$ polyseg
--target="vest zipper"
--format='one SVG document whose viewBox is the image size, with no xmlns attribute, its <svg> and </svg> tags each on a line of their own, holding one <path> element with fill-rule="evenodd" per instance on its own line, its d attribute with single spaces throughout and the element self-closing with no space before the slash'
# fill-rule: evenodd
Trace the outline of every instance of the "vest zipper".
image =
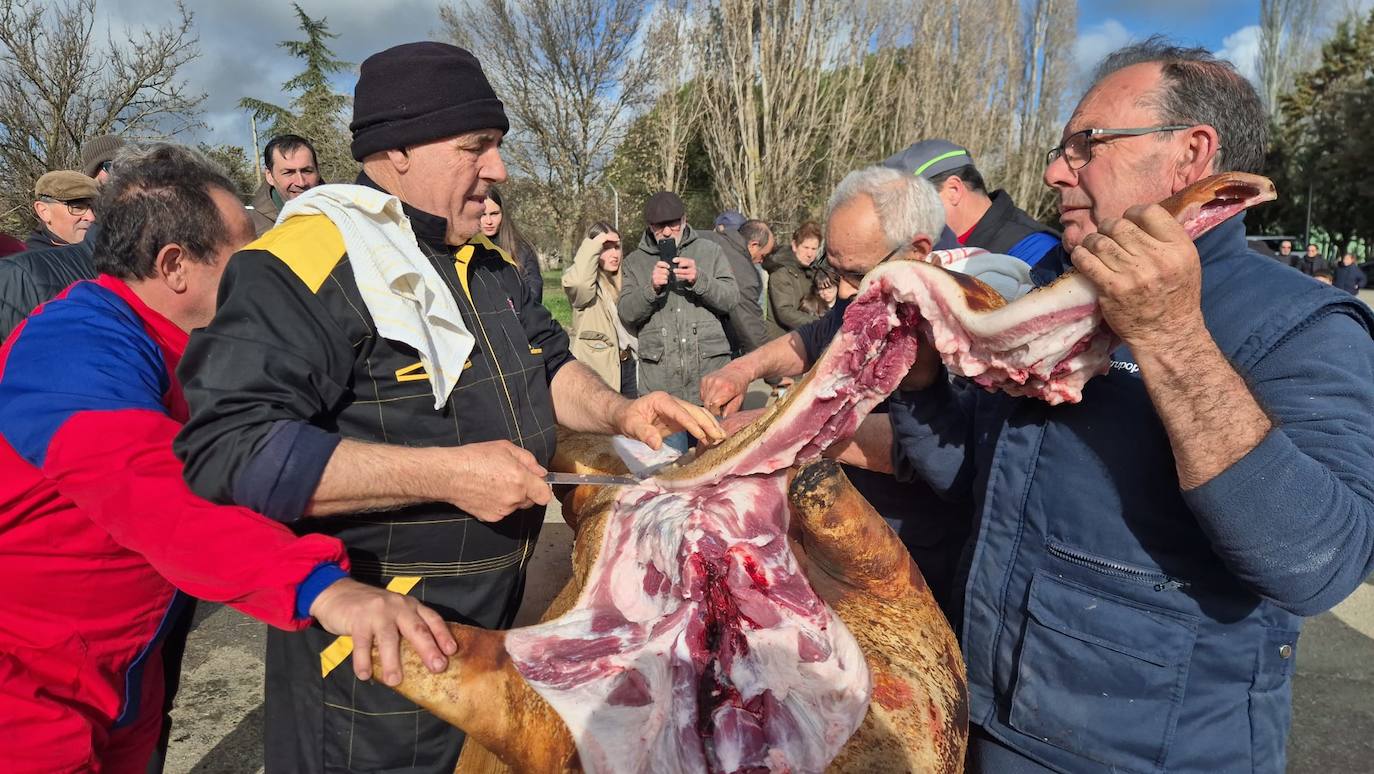
<svg viewBox="0 0 1374 774">
<path fill-rule="evenodd" d="M 1172 591 L 1187 588 L 1190 584 L 1167 575 L 1149 570 L 1094 556 L 1066 547 L 1048 540 L 1045 545 L 1051 554 L 1061 559 L 1106 575 L 1152 584 L 1155 591 Z"/>
</svg>

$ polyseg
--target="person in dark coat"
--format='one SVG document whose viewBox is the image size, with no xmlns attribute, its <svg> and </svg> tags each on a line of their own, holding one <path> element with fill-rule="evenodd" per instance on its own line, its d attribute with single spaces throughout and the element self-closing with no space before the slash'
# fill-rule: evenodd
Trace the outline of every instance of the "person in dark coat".
<svg viewBox="0 0 1374 774">
<path fill-rule="evenodd" d="M 1341 263 L 1334 269 L 1333 282 L 1334 286 L 1356 296 L 1367 283 L 1365 272 L 1357 263 L 1355 256 L 1351 253 L 1346 253 L 1342 258 Z"/>
<path fill-rule="evenodd" d="M 957 244 L 948 247 L 979 247 L 994 253 L 1014 256 L 1032 267 L 1047 253 L 1059 245 L 1059 235 L 1054 230 L 1038 222 L 1016 206 L 1008 193 L 1001 189 L 989 193 L 968 149 L 943 139 L 931 139 L 916 143 L 884 161 L 883 166 L 923 177 L 931 182 L 940 194 L 946 213 L 946 232 L 952 234 Z M 947 242 L 937 243 L 936 249 L 946 249 Z"/>
<path fill-rule="evenodd" d="M 89 227 L 95 220 L 93 204 L 98 188 L 95 180 L 75 170 L 59 170 L 46 173 L 39 178 L 35 185 L 34 213 L 38 224 L 25 242 L 28 249 L 43 249 L 79 243 L 83 240 Z"/>
<path fill-rule="evenodd" d="M 627 435 L 657 446 L 666 430 L 719 440 L 724 434 L 706 412 L 658 392 L 631 402 L 570 356 L 568 335 L 528 291 L 510 257 L 479 232 L 486 191 L 507 178 L 499 147 L 509 125 L 503 106 L 471 52 L 444 43 L 422 42 L 395 46 L 363 61 L 353 100 L 352 154 L 363 166 L 352 194 L 361 202 L 386 201 L 386 221 L 341 197 L 332 213 L 292 216 L 230 259 L 219 287 L 219 309 L 211 322 L 191 335 L 180 369 L 190 418 L 175 442 L 191 490 L 215 502 L 242 504 L 305 533 L 325 533 L 345 541 L 358 579 L 412 594 L 450 620 L 491 629 L 509 628 L 520 603 L 528 564 L 551 493 L 543 477 L 556 449 L 555 423 L 576 430 Z M 352 670 L 332 667 L 352 645 L 313 628 L 290 636 L 268 635 L 264 705 L 267 773 L 318 774 L 328 771 L 453 772 L 464 734 L 383 685 L 358 680 Z M 414 279 L 402 292 L 360 279 L 395 261 Z"/>
<path fill-rule="evenodd" d="M 511 214 L 506 211 L 502 194 L 498 188 L 493 187 L 488 191 L 484 204 L 485 209 L 480 224 L 482 233 L 513 259 L 521 273 L 522 283 L 536 303 L 542 303 L 543 289 L 543 279 L 536 251 L 520 232 Z"/>
<path fill-rule="evenodd" d="M 1319 247 L 1315 244 L 1308 244 L 1304 255 L 1299 257 L 1296 266 L 1301 272 L 1310 276 L 1314 276 L 1320 271 L 1329 269 L 1326 261 L 1320 253 Z"/>
<path fill-rule="evenodd" d="M 746 220 L 734 229 L 726 228 L 703 233 L 701 236 L 718 244 L 728 261 L 739 291 L 739 300 L 728 315 L 726 332 L 734 358 L 754 350 L 783 333 L 778 326 L 765 318 L 762 307 L 763 289 L 763 275 L 759 265 L 775 248 L 775 239 L 771 230 L 765 222 L 760 220 Z"/>
</svg>

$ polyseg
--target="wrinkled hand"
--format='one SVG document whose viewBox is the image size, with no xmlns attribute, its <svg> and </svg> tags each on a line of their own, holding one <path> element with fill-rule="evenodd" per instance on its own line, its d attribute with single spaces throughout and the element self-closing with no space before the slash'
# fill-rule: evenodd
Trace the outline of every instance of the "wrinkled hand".
<svg viewBox="0 0 1374 774">
<path fill-rule="evenodd" d="M 543 479 L 547 472 L 528 451 L 507 440 L 468 444 L 442 449 L 443 463 L 452 472 L 450 494 L 444 499 L 484 522 L 495 522 L 522 508 L 546 505 L 552 496 L 551 488 Z"/>
<path fill-rule="evenodd" d="M 660 290 L 667 285 L 671 268 L 670 264 L 664 261 L 657 261 L 651 276 L 652 283 L 655 290 Z"/>
<path fill-rule="evenodd" d="M 1123 218 L 1107 220 L 1100 224 L 1098 233 L 1088 235 L 1070 256 L 1077 269 L 1097 287 L 1104 319 L 1116 334 L 1134 348 L 1162 347 L 1203 327 L 1200 300 L 1201 277 L 1200 260 L 1195 246 L 1180 224 L 1160 206 L 1153 204 L 1128 208 Z"/>
<path fill-rule="evenodd" d="M 727 417 L 737 411 L 743 400 L 753 377 L 748 368 L 740 366 L 738 361 L 733 361 L 725 366 L 704 376 L 699 388 L 702 405 L 713 414 Z"/>
<path fill-rule="evenodd" d="M 676 261 L 676 268 L 673 269 L 674 276 L 684 284 L 690 286 L 694 284 L 698 275 L 695 260 L 679 256 Z"/>
<path fill-rule="evenodd" d="M 344 578 L 325 588 L 314 600 L 309 612 L 323 628 L 333 634 L 350 636 L 353 640 L 352 662 L 355 674 L 362 681 L 372 677 L 372 649 L 375 644 L 379 651 L 383 680 L 389 687 L 398 685 L 402 678 L 399 649 L 402 636 L 408 641 L 431 672 L 440 673 L 447 667 L 447 657 L 457 652 L 457 643 L 440 615 L 413 598 L 363 584 L 350 578 Z"/>
<path fill-rule="evenodd" d="M 661 448 L 664 436 L 684 430 L 706 445 L 713 445 L 724 439 L 725 433 L 713 416 L 702 408 L 673 397 L 666 392 L 656 391 L 627 403 L 617 412 L 613 420 L 617 432 L 643 442 L 655 450 Z"/>
</svg>

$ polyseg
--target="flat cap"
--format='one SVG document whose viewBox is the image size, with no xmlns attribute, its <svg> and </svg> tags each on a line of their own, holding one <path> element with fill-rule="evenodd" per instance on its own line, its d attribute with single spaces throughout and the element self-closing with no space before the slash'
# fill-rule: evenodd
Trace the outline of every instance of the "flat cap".
<svg viewBox="0 0 1374 774">
<path fill-rule="evenodd" d="M 969 151 L 965 148 L 943 139 L 931 139 L 915 143 L 904 150 L 884 160 L 881 165 L 930 180 L 942 174 L 973 164 L 973 159 Z"/>
<path fill-rule="evenodd" d="M 666 191 L 661 191 L 651 196 L 645 204 L 644 215 L 646 225 L 678 220 L 685 216 L 685 206 L 679 196 L 672 192 Z"/>
<path fill-rule="evenodd" d="M 82 199 L 93 199 L 97 196 L 98 184 L 94 179 L 74 170 L 59 170 L 46 173 L 36 181 L 34 192 L 36 197 L 47 197 L 66 202 Z"/>
</svg>

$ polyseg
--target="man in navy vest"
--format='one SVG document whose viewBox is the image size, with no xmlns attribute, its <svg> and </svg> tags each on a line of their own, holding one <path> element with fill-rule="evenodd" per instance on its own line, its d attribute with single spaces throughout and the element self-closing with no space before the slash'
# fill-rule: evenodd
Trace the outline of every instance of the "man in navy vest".
<svg viewBox="0 0 1374 774">
<path fill-rule="evenodd" d="M 1151 203 L 1222 170 L 1258 172 L 1264 159 L 1267 121 L 1252 85 L 1203 49 L 1180 49 L 1154 37 L 1108 56 L 1049 156 L 1044 180 L 1058 192 L 1064 250 L 1048 254 L 1032 272 L 1041 283 L 1072 266 L 1098 287 L 1103 318 L 1122 339 L 1109 372 L 1087 383 L 1081 404 L 1052 406 L 1033 399 L 954 389 L 938 363 L 921 359 L 890 406 L 898 474 L 919 476 L 944 496 L 973 503 L 976 544 L 965 556 L 962 643 L 970 674 L 971 772 L 1122 771 L 1284 771 L 1294 665 L 1303 618 L 1325 611 L 1347 596 L 1369 574 L 1374 553 L 1374 418 L 1374 319 L 1361 303 L 1248 249 L 1242 216 L 1235 217 L 1193 242 L 1165 210 Z"/>
</svg>

